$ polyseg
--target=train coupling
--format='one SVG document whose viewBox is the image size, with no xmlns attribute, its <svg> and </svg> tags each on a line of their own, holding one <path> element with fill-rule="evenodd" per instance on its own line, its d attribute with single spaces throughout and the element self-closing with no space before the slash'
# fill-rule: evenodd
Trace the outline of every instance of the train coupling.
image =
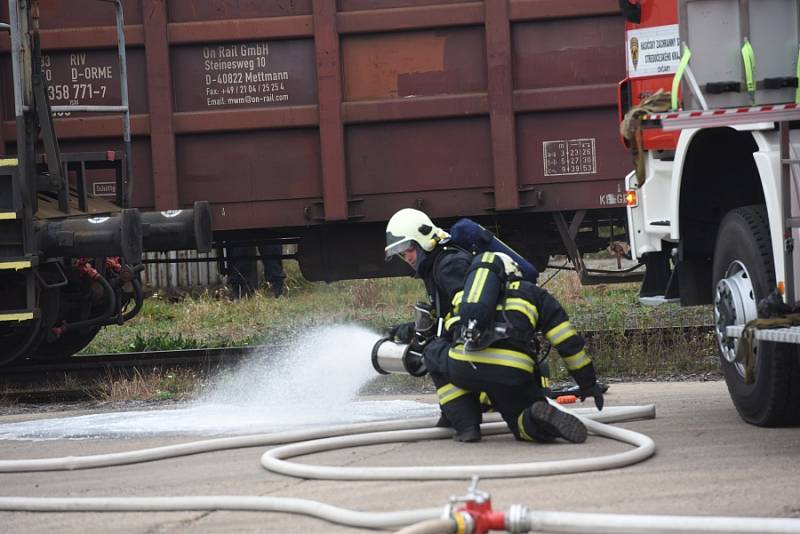
<svg viewBox="0 0 800 534">
<path fill-rule="evenodd" d="M 73 217 L 56 220 L 36 221 L 35 235 L 39 249 L 45 257 L 123 257 L 129 265 L 141 264 L 142 252 L 174 250 L 197 250 L 204 253 L 211 250 L 212 237 L 211 211 L 208 202 L 196 202 L 193 209 L 142 213 L 135 209 L 124 209 L 118 214 L 85 218 Z"/>
</svg>

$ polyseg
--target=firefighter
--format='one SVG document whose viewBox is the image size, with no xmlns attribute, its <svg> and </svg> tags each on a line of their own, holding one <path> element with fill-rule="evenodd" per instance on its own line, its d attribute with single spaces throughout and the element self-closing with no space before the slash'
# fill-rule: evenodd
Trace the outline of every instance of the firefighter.
<svg viewBox="0 0 800 534">
<path fill-rule="evenodd" d="M 450 316 L 453 297 L 463 288 L 468 270 L 473 258 L 471 254 L 460 248 L 447 245 L 451 235 L 435 225 L 425 213 L 414 209 L 402 209 L 392 216 L 387 225 L 385 253 L 387 261 L 398 256 L 412 267 L 416 276 L 424 282 L 433 318 L 432 327 L 422 340 L 416 334 L 415 323 L 405 323 L 392 328 L 388 334 L 396 341 L 405 344 L 425 342 L 436 337 L 438 319 Z M 452 406 L 462 404 L 461 400 L 451 400 L 440 395 L 440 402 L 443 412 L 437 426 L 447 427 L 455 426 L 456 432 L 453 438 L 460 441 L 474 441 L 475 436 L 474 429 L 448 419 L 447 414 L 453 414 L 457 419 L 462 410 L 452 410 Z M 439 391 L 445 391 L 452 386 L 442 373 L 430 372 L 434 384 Z M 449 403 L 453 403 L 445 412 L 444 407 Z"/>
<path fill-rule="evenodd" d="M 454 440 L 468 442 L 479 441 L 481 416 L 480 391 L 489 398 L 495 410 L 500 412 L 518 439 L 548 441 L 561 437 L 573 441 L 585 441 L 586 430 L 577 418 L 552 408 L 546 401 L 539 368 L 536 362 L 535 333 L 541 330 L 561 354 L 571 374 L 581 387 L 581 400 L 593 396 L 599 409 L 603 405 L 602 391 L 597 384 L 592 363 L 583 350 L 584 341 L 575 331 L 559 303 L 548 293 L 529 281 L 514 280 L 506 287 L 507 271 L 513 271 L 514 260 L 503 254 L 485 253 L 475 257 L 461 248 L 449 246 L 449 234 L 435 225 L 425 213 L 412 209 L 402 209 L 391 218 L 386 229 L 386 258 L 401 257 L 424 282 L 435 318 L 441 318 L 442 327 L 425 336 L 423 351 L 427 367 L 436 388 L 442 413 L 438 426 L 451 426 L 455 428 Z M 502 324 L 506 325 L 508 337 L 500 339 L 494 334 L 481 337 L 483 353 L 475 352 L 463 358 L 467 321 L 459 315 L 465 284 L 483 279 L 482 295 L 488 295 L 490 313 L 484 309 L 481 325 L 484 329 L 495 328 L 495 302 L 503 292 Z M 399 343 L 420 343 L 413 322 L 391 328 L 390 335 Z M 489 278 L 480 267 L 484 258 L 493 258 L 495 276 Z M 468 312 L 480 311 L 480 303 L 468 302 L 462 307 Z M 488 364 L 488 354 L 502 356 Z"/>
<path fill-rule="evenodd" d="M 566 313 L 557 300 L 545 290 L 528 281 L 518 279 L 511 259 L 502 254 L 487 252 L 475 257 L 468 271 L 464 289 L 453 296 L 451 313 L 445 324 L 445 334 L 426 346 L 423 353 L 427 368 L 446 380 L 447 386 L 440 393 L 440 402 L 443 411 L 466 441 L 478 441 L 480 437 L 481 406 L 480 392 L 486 393 L 494 410 L 499 412 L 517 439 L 527 441 L 552 442 L 559 437 L 576 444 L 586 440 L 586 429 L 578 418 L 549 404 L 538 373 L 536 334 L 541 332 L 558 352 L 570 374 L 579 386 L 581 401 L 592 396 L 598 409 L 603 407 L 602 387 L 597 384 L 594 367 L 584 348 L 585 342 L 572 326 Z"/>
</svg>

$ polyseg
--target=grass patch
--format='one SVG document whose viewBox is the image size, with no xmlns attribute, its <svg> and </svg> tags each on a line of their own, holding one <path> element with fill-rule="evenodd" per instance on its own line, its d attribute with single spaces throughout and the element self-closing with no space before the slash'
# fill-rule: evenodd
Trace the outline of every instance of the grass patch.
<svg viewBox="0 0 800 534">
<path fill-rule="evenodd" d="M 120 352 L 205 347 L 246 346 L 263 343 L 276 343 L 289 341 L 308 328 L 346 322 L 360 323 L 379 331 L 399 322 L 411 320 L 413 303 L 425 298 L 424 287 L 421 281 L 410 278 L 401 278 L 343 281 L 329 284 L 308 282 L 299 278 L 296 262 L 286 261 L 287 279 L 286 296 L 276 299 L 265 289 L 258 290 L 252 298 L 233 301 L 225 291 L 210 290 L 197 295 L 177 299 L 158 293 L 145 301 L 141 314 L 121 328 L 110 327 L 103 329 L 83 353 Z"/>
<path fill-rule="evenodd" d="M 88 388 L 89 396 L 97 401 L 104 402 L 143 400 L 187 400 L 205 385 L 205 377 L 193 369 L 163 369 L 157 368 L 143 371 L 137 368 L 131 375 L 124 375 L 111 372 L 105 377 L 98 380 Z"/>
<path fill-rule="evenodd" d="M 379 332 L 394 324 L 411 320 L 413 303 L 426 298 L 421 280 L 401 278 L 343 281 L 327 284 L 303 280 L 296 262 L 286 261 L 286 296 L 275 299 L 265 287 L 248 299 L 234 300 L 223 290 L 218 289 L 177 298 L 159 293 L 147 300 L 140 315 L 122 328 L 114 327 L 103 329 L 84 352 L 91 353 L 162 350 L 206 347 L 244 346 L 290 342 L 315 327 L 340 323 L 358 323 Z M 601 377 L 659 378 L 717 371 L 718 365 L 713 336 L 689 329 L 681 336 L 630 334 L 630 329 L 667 326 L 686 327 L 712 324 L 710 307 L 682 308 L 672 303 L 649 309 L 638 303 L 637 283 L 582 286 L 573 271 L 546 271 L 539 279 L 565 307 L 577 329 L 588 334 L 588 350 Z M 129 382 L 107 387 L 103 395 L 109 398 L 130 394 L 136 397 L 182 395 L 187 388 L 169 386 L 170 381 L 181 382 L 173 370 L 172 379 L 162 374 L 132 378 Z M 364 387 L 369 391 L 414 389 L 419 381 L 410 377 L 392 376 L 377 379 Z M 556 353 L 551 351 L 551 369 L 555 379 L 568 378 Z M 609 332 L 604 335 L 590 335 L 594 330 Z M 143 382 L 155 383 L 145 387 Z"/>
</svg>

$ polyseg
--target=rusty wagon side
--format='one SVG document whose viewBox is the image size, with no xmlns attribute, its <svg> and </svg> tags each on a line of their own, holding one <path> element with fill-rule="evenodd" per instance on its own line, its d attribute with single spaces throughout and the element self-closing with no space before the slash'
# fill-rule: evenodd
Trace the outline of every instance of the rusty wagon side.
<svg viewBox="0 0 800 534">
<path fill-rule="evenodd" d="M 438 221 L 469 215 L 494 228 L 504 239 L 541 265 L 550 253 L 604 249 L 611 237 L 608 226 L 624 230 L 623 178 L 631 164 L 617 137 L 616 81 L 624 78 L 623 23 L 616 0 L 211 0 L 125 0 L 124 4 L 133 145 L 133 205 L 146 209 L 173 210 L 203 199 L 212 202 L 215 238 L 218 245 L 292 237 L 299 241 L 298 257 L 305 277 L 314 280 L 371 277 L 397 273 L 381 256 L 384 222 L 400 207 L 420 207 Z M 96 0 L 50 0 L 41 17 L 43 61 L 51 104 L 119 104 L 120 94 L 113 19 Z M 106 149 L 118 142 L 121 126 L 117 115 L 61 115 L 54 120 L 63 152 Z M 2 101 L 0 153 L 14 152 L 15 129 L 8 54 L 0 57 Z M 91 191 L 98 196 L 115 196 L 115 181 L 100 170 L 89 176 Z"/>
</svg>

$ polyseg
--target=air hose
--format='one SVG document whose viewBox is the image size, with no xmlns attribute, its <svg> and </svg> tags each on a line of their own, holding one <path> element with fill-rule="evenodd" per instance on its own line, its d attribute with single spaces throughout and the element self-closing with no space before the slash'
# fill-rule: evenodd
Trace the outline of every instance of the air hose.
<svg viewBox="0 0 800 534">
<path fill-rule="evenodd" d="M 280 473 L 291 474 L 300 467 L 282 460 L 300 454 L 376 443 L 450 437 L 450 429 L 431 428 L 436 422 L 433 418 L 400 421 L 354 424 L 310 430 L 214 439 L 176 445 L 109 454 L 62 458 L 0 461 L 0 472 L 54 471 L 93 468 L 142 462 L 200 453 L 247 447 L 288 444 L 269 451 L 262 456 L 262 466 Z M 366 528 L 392 528 L 410 525 L 408 532 L 454 532 L 453 527 L 457 522 L 442 514 L 452 511 L 452 506 L 389 512 L 360 512 L 305 499 L 248 496 L 205 496 L 201 497 L 50 498 L 0 497 L 0 511 L 84 512 L 115 511 L 265 511 L 303 514 L 343 525 Z M 655 447 L 651 438 L 632 431 L 608 426 L 602 422 L 616 422 L 655 416 L 654 405 L 638 407 L 609 407 L 601 413 L 591 409 L 571 410 L 582 419 L 591 432 L 635 445 L 636 449 L 599 458 L 507 465 L 391 468 L 337 468 L 305 466 L 299 469 L 302 477 L 353 480 L 382 479 L 454 479 L 471 477 L 477 473 L 485 477 L 512 477 L 581 472 L 596 469 L 610 469 L 644 460 L 654 453 Z M 800 532 L 800 520 L 784 519 L 635 516 L 529 511 L 524 506 L 514 505 L 508 513 L 492 512 L 492 517 L 504 519 L 501 527 L 511 532 L 526 532 L 531 529 L 550 532 Z M 507 430 L 503 423 L 489 422 L 482 426 L 484 434 L 497 434 Z M 468 532 L 484 532 L 488 530 L 473 529 Z"/>
</svg>

